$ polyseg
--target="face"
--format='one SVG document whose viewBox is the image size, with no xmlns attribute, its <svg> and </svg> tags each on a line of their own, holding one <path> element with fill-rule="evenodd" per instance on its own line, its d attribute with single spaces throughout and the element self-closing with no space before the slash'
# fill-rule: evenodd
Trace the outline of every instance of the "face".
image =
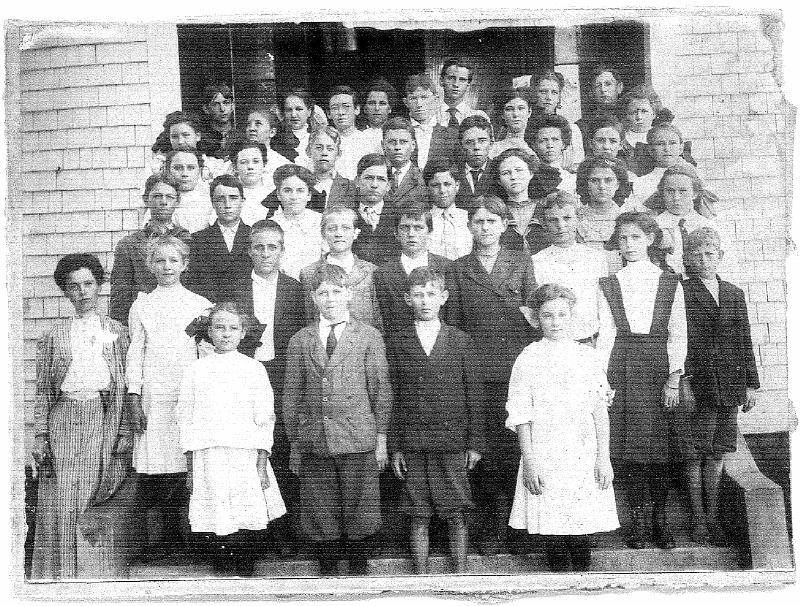
<svg viewBox="0 0 800 606">
<path fill-rule="evenodd" d="M 314 166 L 315 173 L 326 173 L 333 170 L 336 161 L 340 154 L 339 148 L 336 142 L 327 134 L 321 132 L 314 140 L 310 146 L 309 154 Z"/>
<path fill-rule="evenodd" d="M 187 260 L 183 258 L 180 252 L 171 246 L 161 246 L 155 250 L 150 265 L 150 270 L 154 274 L 159 285 L 164 286 L 169 286 L 179 283 L 181 274 L 187 269 Z"/>
<path fill-rule="evenodd" d="M 357 178 L 357 187 L 360 201 L 370 205 L 380 202 L 384 197 L 389 187 L 389 183 L 387 169 L 386 165 L 377 165 L 366 168 Z"/>
<path fill-rule="evenodd" d="M 453 65 L 448 67 L 444 75 L 441 79 L 441 84 L 443 88 L 445 100 L 451 101 L 456 103 L 461 101 L 469 89 L 470 85 L 469 69 Z"/>
<path fill-rule="evenodd" d="M 243 185 L 250 187 L 260 184 L 263 175 L 264 167 L 263 157 L 260 150 L 255 148 L 247 148 L 242 150 L 237 154 L 235 167 L 236 173 Z"/>
<path fill-rule="evenodd" d="M 312 108 L 307 107 L 305 103 L 301 98 L 294 96 L 288 96 L 284 102 L 284 118 L 292 130 L 303 130 L 307 128 L 309 119 L 312 114 Z"/>
<path fill-rule="evenodd" d="M 171 176 L 177 183 L 179 191 L 191 191 L 196 187 L 200 177 L 200 170 L 197 158 L 194 153 L 184 152 L 179 152 L 174 155 L 170 163 L 169 171 Z"/>
<path fill-rule="evenodd" d="M 587 185 L 590 201 L 598 203 L 608 203 L 613 202 L 613 197 L 617 192 L 619 185 L 618 180 L 613 170 L 609 168 L 594 168 L 590 170 L 587 180 Z"/>
<path fill-rule="evenodd" d="M 479 208 L 474 214 L 469 223 L 469 228 L 475 242 L 479 248 L 487 248 L 496 245 L 499 241 L 500 237 L 507 227 L 507 221 L 483 208 Z"/>
<path fill-rule="evenodd" d="M 640 261 L 648 259 L 648 247 L 652 245 L 655 239 L 655 234 L 647 234 L 637 225 L 632 223 L 622 224 L 619 230 L 619 245 L 621 254 L 626 261 L 633 262 Z"/>
<path fill-rule="evenodd" d="M 254 269 L 257 275 L 264 277 L 271 275 L 279 269 L 283 251 L 283 243 L 281 234 L 274 231 L 261 231 L 251 236 L 251 241 L 249 249 L 249 255 L 253 263 Z"/>
<path fill-rule="evenodd" d="M 392 110 L 389 103 L 388 94 L 382 91 L 370 91 L 365 102 L 365 110 L 368 122 L 371 127 L 376 128 L 381 127 L 388 117 Z"/>
<path fill-rule="evenodd" d="M 534 91 L 535 93 L 536 105 L 548 114 L 555 114 L 560 101 L 561 93 L 559 83 L 555 81 L 547 79 L 539 82 Z"/>
<path fill-rule="evenodd" d="M 600 105 L 613 105 L 617 101 L 623 90 L 623 84 L 617 81 L 610 72 L 603 72 L 596 77 L 592 89 L 596 103 Z"/>
<path fill-rule="evenodd" d="M 247 116 L 246 135 L 249 141 L 262 143 L 269 147 L 270 141 L 275 133 L 275 128 L 272 127 L 269 117 L 259 112 L 252 112 Z"/>
<path fill-rule="evenodd" d="M 313 301 L 319 310 L 322 317 L 329 321 L 333 321 L 341 319 L 348 310 L 348 306 L 353 294 L 349 288 L 340 286 L 327 282 L 323 282 L 312 294 Z"/>
<path fill-rule="evenodd" d="M 428 227 L 424 218 L 414 218 L 403 214 L 397 224 L 397 238 L 400 244 L 402 252 L 413 258 L 428 251 L 428 242 L 430 233 Z"/>
<path fill-rule="evenodd" d="M 425 122 L 433 115 L 433 107 L 436 97 L 433 91 L 421 87 L 408 94 L 404 101 L 409 111 L 410 117 L 420 122 Z"/>
<path fill-rule="evenodd" d="M 206 104 L 205 109 L 206 113 L 211 117 L 213 121 L 221 124 L 225 124 L 229 122 L 233 111 L 234 105 L 233 101 L 224 97 L 221 93 L 218 93 Z"/>
<path fill-rule="evenodd" d="M 239 220 L 242 207 L 244 201 L 239 191 L 236 187 L 230 187 L 222 185 L 217 185 L 212 193 L 211 197 L 212 205 L 221 224 L 227 226 L 235 224 Z"/>
<path fill-rule="evenodd" d="M 244 335 L 241 320 L 239 316 L 225 311 L 220 311 L 213 314 L 208 330 L 208 333 L 217 353 L 226 353 L 236 350 Z"/>
<path fill-rule="evenodd" d="M 568 247 L 575 243 L 578 223 L 577 213 L 575 207 L 571 205 L 566 205 L 562 207 L 557 206 L 548 208 L 544 211 L 544 217 L 543 219 L 544 227 L 550 236 L 551 241 L 555 246 L 564 247 Z"/>
<path fill-rule="evenodd" d="M 633 132 L 640 133 L 645 133 L 651 129 L 654 116 L 653 111 L 649 101 L 645 99 L 633 99 L 628 104 L 625 115 L 626 123 L 626 127 Z"/>
<path fill-rule="evenodd" d="M 428 196 L 431 203 L 440 208 L 449 208 L 455 201 L 456 196 L 459 190 L 459 183 L 449 171 L 434 174 L 427 185 Z"/>
<path fill-rule="evenodd" d="M 294 216 L 303 212 L 311 198 L 311 193 L 308 186 L 305 181 L 296 176 L 290 176 L 282 181 L 277 188 L 277 194 L 285 215 Z"/>
<path fill-rule="evenodd" d="M 544 302 L 538 311 L 537 316 L 544 338 L 555 341 L 560 341 L 570 339 L 569 329 L 572 321 L 572 309 L 568 300 L 564 298 L 558 298 Z"/>
<path fill-rule="evenodd" d="M 200 139 L 200 135 L 187 123 L 180 123 L 170 126 L 169 133 L 170 143 L 173 150 L 189 151 L 193 151 L 197 149 L 197 145 Z"/>
<path fill-rule="evenodd" d="M 498 168 L 500 184 L 509 196 L 527 195 L 529 182 L 532 178 L 532 174 L 528 165 L 523 159 L 516 156 L 510 156 L 501 162 Z"/>
<path fill-rule="evenodd" d="M 466 163 L 471 167 L 476 168 L 484 166 L 488 159 L 489 151 L 491 144 L 491 138 L 488 131 L 477 127 L 473 127 L 466 130 L 463 134 L 461 139 L 461 143 L 465 156 Z"/>
<path fill-rule="evenodd" d="M 597 130 L 593 136 L 590 142 L 591 151 L 594 156 L 612 159 L 616 158 L 621 148 L 621 135 L 614 127 L 605 127 Z"/>
<path fill-rule="evenodd" d="M 384 152 L 387 158 L 393 166 L 398 168 L 404 166 L 411 159 L 413 152 L 416 148 L 416 144 L 410 132 L 405 129 L 395 129 L 384 132 L 383 143 Z"/>
<path fill-rule="evenodd" d="M 710 244 L 703 244 L 687 253 L 685 261 L 692 272 L 701 278 L 707 280 L 712 279 L 716 276 L 718 266 L 723 257 L 723 252 L 717 246 Z"/>
<path fill-rule="evenodd" d="M 447 300 L 448 296 L 448 290 L 442 290 L 440 285 L 429 282 L 424 285 L 412 285 L 408 293 L 404 295 L 407 304 L 412 307 L 415 319 L 425 321 L 436 320 L 439 316 L 439 312 L 441 308 Z"/>
<path fill-rule="evenodd" d="M 329 105 L 329 114 L 335 128 L 340 131 L 348 131 L 355 127 L 355 121 L 356 117 L 360 112 L 360 106 L 354 104 L 354 100 L 352 95 L 344 94 L 339 94 L 330 98 Z"/>
<path fill-rule="evenodd" d="M 682 150 L 682 142 L 676 133 L 668 130 L 663 129 L 655 131 L 650 148 L 656 166 L 665 168 L 672 166 L 677 162 Z"/>
<path fill-rule="evenodd" d="M 551 164 L 559 162 L 562 158 L 564 147 L 560 129 L 548 127 L 539 129 L 535 135 L 534 144 L 534 150 L 542 161 L 547 164 Z"/>
<path fill-rule="evenodd" d="M 178 195 L 176 190 L 170 185 L 163 183 L 157 183 L 144 198 L 145 204 L 150 211 L 152 219 L 158 222 L 167 223 L 171 220 L 178 201 Z"/>
<path fill-rule="evenodd" d="M 323 236 L 331 252 L 335 254 L 341 254 L 350 251 L 357 234 L 354 226 L 352 217 L 349 213 L 332 215 L 327 218 L 323 231 Z"/>
<path fill-rule="evenodd" d="M 527 101 L 521 98 L 515 98 L 506 102 L 503 108 L 503 118 L 506 126 L 511 133 L 519 133 L 524 132 L 531 114 Z"/>
<path fill-rule="evenodd" d="M 664 178 L 660 187 L 661 195 L 667 211 L 675 215 L 687 215 L 693 208 L 694 189 L 692 185 L 692 181 L 687 175 L 671 175 Z"/>
<path fill-rule="evenodd" d="M 68 274 L 64 288 L 64 293 L 75 309 L 76 315 L 81 316 L 97 308 L 99 286 L 90 269 L 83 267 Z"/>
</svg>

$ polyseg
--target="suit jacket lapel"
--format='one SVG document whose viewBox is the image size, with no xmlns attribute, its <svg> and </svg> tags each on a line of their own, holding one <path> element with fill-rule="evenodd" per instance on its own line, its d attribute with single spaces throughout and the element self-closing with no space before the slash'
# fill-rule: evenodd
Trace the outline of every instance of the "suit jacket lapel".
<svg viewBox="0 0 800 606">
<path fill-rule="evenodd" d="M 430 354 L 429 359 L 430 360 L 444 356 L 448 350 L 450 337 L 450 327 L 443 323 L 442 324 L 439 333 Z"/>
<path fill-rule="evenodd" d="M 392 194 L 395 199 L 401 197 L 414 188 L 418 181 L 418 175 L 421 170 L 417 167 L 412 165 L 402 180 L 398 185 L 394 193 Z"/>
<path fill-rule="evenodd" d="M 320 370 L 325 368 L 329 361 L 325 350 L 325 346 L 322 342 L 319 335 L 319 323 L 316 322 L 310 326 L 309 324 L 307 338 L 311 340 L 310 357 Z"/>
<path fill-rule="evenodd" d="M 355 320 L 352 317 L 345 327 L 337 344 L 332 356 L 326 361 L 329 367 L 341 364 L 348 354 L 358 337 L 360 328 Z M 328 357 L 323 348 L 323 356 Z M 320 345 L 322 346 L 321 340 Z"/>
<path fill-rule="evenodd" d="M 502 248 L 496 260 L 491 274 L 488 274 L 478 258 L 476 253 L 471 253 L 470 258 L 469 270 L 468 274 L 471 279 L 501 296 L 505 297 L 506 293 L 503 289 L 497 286 L 502 276 L 504 278 L 508 272 L 509 261 L 506 255 L 507 251 Z"/>
</svg>

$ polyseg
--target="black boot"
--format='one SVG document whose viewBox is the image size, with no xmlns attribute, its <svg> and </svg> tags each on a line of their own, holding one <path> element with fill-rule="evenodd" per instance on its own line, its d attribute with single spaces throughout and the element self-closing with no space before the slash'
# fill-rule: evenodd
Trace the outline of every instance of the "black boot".
<svg viewBox="0 0 800 606">
<path fill-rule="evenodd" d="M 591 544 L 589 538 L 581 535 L 567 537 L 567 546 L 572 562 L 572 569 L 576 572 L 583 572 L 589 570 L 591 563 Z"/>
<path fill-rule="evenodd" d="M 656 545 L 662 549 L 673 549 L 676 545 L 673 535 L 669 528 L 667 520 L 666 504 L 662 502 L 654 504 L 653 515 L 653 538 Z"/>
<path fill-rule="evenodd" d="M 647 532 L 647 520 L 645 508 L 641 506 L 631 508 L 630 512 L 631 526 L 629 535 L 626 542 L 627 546 L 633 549 L 641 549 L 646 546 Z"/>
<path fill-rule="evenodd" d="M 370 550 L 368 538 L 359 540 L 347 540 L 347 555 L 349 571 L 349 575 L 354 576 L 368 576 L 368 561 Z"/>
<path fill-rule="evenodd" d="M 319 572 L 320 576 L 334 576 L 338 574 L 339 545 L 339 541 L 324 541 L 316 543 L 315 548 L 316 556 L 319 563 Z"/>
<path fill-rule="evenodd" d="M 549 569 L 553 572 L 564 572 L 571 570 L 571 564 L 570 553 L 563 537 L 547 537 L 545 540 L 545 554 Z"/>
</svg>

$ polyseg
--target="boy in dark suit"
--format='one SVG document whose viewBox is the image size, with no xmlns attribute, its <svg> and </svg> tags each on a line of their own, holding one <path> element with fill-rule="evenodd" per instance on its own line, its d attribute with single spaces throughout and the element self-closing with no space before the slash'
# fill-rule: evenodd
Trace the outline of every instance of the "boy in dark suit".
<svg viewBox="0 0 800 606">
<path fill-rule="evenodd" d="M 422 176 L 422 172 L 412 161 L 413 154 L 416 149 L 416 143 L 414 130 L 407 119 L 400 117 L 390 117 L 383 126 L 383 151 L 388 163 L 389 189 L 385 197 L 386 202 L 395 207 L 411 202 L 422 202 L 425 197 L 425 186 Z"/>
<path fill-rule="evenodd" d="M 719 278 L 717 267 L 723 256 L 718 233 L 710 227 L 700 227 L 687 236 L 686 249 L 690 277 L 683 281 L 687 321 L 688 349 L 686 368 L 696 400 L 693 437 L 699 458 L 688 463 L 689 490 L 692 513 L 691 537 L 694 542 L 726 545 L 726 538 L 718 516 L 719 488 L 725 453 L 736 451 L 737 435 L 737 411 L 740 406 L 745 413 L 756 405 L 756 390 L 760 387 L 744 294 L 741 289 Z M 703 506 L 704 492 L 706 503 L 705 512 Z"/>
<path fill-rule="evenodd" d="M 455 203 L 458 208 L 468 209 L 473 198 L 484 193 L 488 192 L 489 177 L 487 173 L 489 166 L 489 152 L 493 141 L 491 124 L 484 116 L 475 115 L 464 119 L 459 126 L 460 160 L 459 167 L 461 171 L 459 182 L 459 189 Z"/>
<path fill-rule="evenodd" d="M 419 74 L 410 76 L 406 81 L 404 102 L 408 110 L 416 141 L 416 151 L 415 160 L 418 167 L 423 170 L 429 159 L 436 158 L 452 159 L 457 147 L 457 129 L 439 125 L 437 111 L 439 102 L 433 81 L 427 75 Z"/>
<path fill-rule="evenodd" d="M 290 467 L 300 477 L 301 531 L 315 546 L 321 572 L 325 576 L 335 573 L 339 552 L 339 540 L 343 541 L 351 574 L 365 575 L 368 567 L 368 539 L 379 529 L 380 521 L 379 472 L 388 465 L 386 439 L 392 402 L 392 395 L 383 340 L 378 330 L 350 316 L 348 308 L 351 291 L 346 285 L 347 273 L 338 265 L 322 264 L 316 271 L 312 281 L 313 298 L 321 318 L 295 334 L 289 342 L 283 404 L 283 416 L 291 448 Z"/>
<path fill-rule="evenodd" d="M 414 323 L 391 336 L 388 345 L 391 378 L 396 397 L 389 433 L 389 449 L 392 453 L 392 467 L 396 476 L 403 480 L 410 505 L 406 510 L 412 518 L 411 545 L 417 574 L 426 574 L 429 546 L 428 527 L 432 513 L 448 520 L 450 547 L 457 573 L 467 572 L 467 528 L 465 514 L 472 506 L 467 471 L 472 470 L 480 459 L 484 447 L 483 420 L 481 415 L 482 393 L 478 361 L 471 338 L 465 333 L 440 321 L 438 312 L 448 297 L 443 275 L 424 266 L 413 270 L 407 280 L 406 304 L 413 309 Z"/>
<path fill-rule="evenodd" d="M 248 252 L 248 240 L 251 228 L 241 221 L 240 215 L 244 199 L 242 184 L 235 176 L 225 174 L 213 180 L 210 186 L 212 205 L 217 215 L 217 221 L 212 225 L 194 234 L 191 248 L 189 263 L 189 272 L 185 282 L 186 287 L 215 303 L 229 300 L 235 285 L 250 275 L 252 264 Z"/>
<path fill-rule="evenodd" d="M 395 257 L 400 247 L 395 237 L 395 225 L 396 217 L 393 205 L 386 201 L 389 185 L 389 177 L 385 156 L 378 154 L 367 154 L 358 161 L 356 184 L 358 195 L 357 219 L 356 224 L 357 236 L 351 250 L 360 258 L 378 266 Z"/>
</svg>

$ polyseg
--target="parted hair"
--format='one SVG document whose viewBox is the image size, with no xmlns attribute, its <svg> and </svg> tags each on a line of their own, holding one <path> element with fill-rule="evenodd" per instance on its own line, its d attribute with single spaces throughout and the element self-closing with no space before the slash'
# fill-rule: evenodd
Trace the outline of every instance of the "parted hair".
<svg viewBox="0 0 800 606">
<path fill-rule="evenodd" d="M 349 287 L 346 282 L 347 278 L 347 273 L 343 268 L 337 265 L 328 263 L 323 263 L 315 270 L 310 283 L 312 291 L 316 291 L 323 283 L 333 284 L 339 287 L 345 288 Z"/>
<path fill-rule="evenodd" d="M 346 206 L 339 205 L 328 206 L 322 213 L 321 224 L 321 232 L 324 234 L 328 220 L 333 216 L 341 216 L 346 215 L 350 217 L 354 228 L 356 227 L 357 221 L 357 214 L 355 210 Z"/>
<path fill-rule="evenodd" d="M 370 92 L 382 92 L 386 94 L 390 108 L 393 110 L 397 107 L 398 101 L 398 95 L 397 91 L 393 85 L 383 78 L 377 78 L 366 85 L 363 90 L 363 99 L 366 104 L 366 102 Z"/>
<path fill-rule="evenodd" d="M 280 236 L 282 249 L 284 246 L 284 231 L 280 224 L 271 219 L 264 219 L 255 222 L 252 226 L 248 237 L 249 243 L 252 244 L 254 238 L 258 233 L 271 232 L 278 233 Z"/>
<path fill-rule="evenodd" d="M 685 245 L 687 251 L 694 251 L 705 245 L 712 246 L 721 252 L 721 240 L 718 232 L 710 226 L 705 226 L 696 229 L 689 233 L 686 239 Z"/>
<path fill-rule="evenodd" d="M 169 234 L 164 234 L 150 241 L 147 246 L 147 263 L 149 267 L 152 263 L 156 251 L 165 248 L 171 248 L 179 253 L 184 261 L 188 261 L 190 250 L 189 246 L 185 242 L 173 235 Z"/>
<path fill-rule="evenodd" d="M 235 302 L 229 301 L 223 301 L 214 305 L 210 310 L 208 316 L 209 329 L 212 324 L 215 315 L 224 312 L 229 313 L 238 317 L 242 328 L 246 332 L 249 327 L 249 317 L 239 309 L 239 307 Z"/>
<path fill-rule="evenodd" d="M 226 99 L 233 100 L 233 91 L 226 83 L 215 83 L 204 87 L 203 92 L 203 96 L 205 100 L 205 103 L 209 103 L 217 94 L 221 94 Z"/>
<path fill-rule="evenodd" d="M 647 134 L 647 143 L 652 145 L 656 134 L 659 131 L 666 131 L 671 132 L 679 138 L 680 143 L 684 143 L 684 139 L 682 133 L 678 127 L 668 122 L 658 122 L 651 127 Z"/>
<path fill-rule="evenodd" d="M 448 69 L 453 66 L 464 68 L 468 70 L 468 80 L 471 84 L 473 77 L 474 68 L 468 63 L 461 58 L 455 57 L 450 57 L 445 60 L 440 71 L 440 77 L 444 78 Z"/>
<path fill-rule="evenodd" d="M 579 214 L 582 205 L 578 196 L 562 190 L 556 190 L 546 196 L 542 204 L 542 212 L 552 208 L 563 208 L 567 206 L 573 206 Z"/>
<path fill-rule="evenodd" d="M 546 128 L 555 128 L 559 130 L 564 147 L 568 147 L 571 143 L 572 139 L 572 133 L 570 123 L 562 116 L 555 114 L 541 114 L 530 120 L 527 127 L 526 139 L 529 139 L 528 144 L 534 143 L 539 130 Z"/>
<path fill-rule="evenodd" d="M 56 284 L 62 291 L 66 289 L 66 284 L 70 274 L 84 268 L 89 269 L 98 284 L 103 283 L 105 276 L 105 271 L 100 261 L 95 255 L 88 253 L 71 253 L 62 257 L 58 262 L 54 271 L 53 277 Z"/>
<path fill-rule="evenodd" d="M 641 84 L 634 87 L 624 94 L 621 107 L 626 111 L 630 103 L 634 100 L 647 100 L 650 104 L 654 118 L 662 111 L 663 107 L 659 96 L 651 86 L 645 84 Z"/>
<path fill-rule="evenodd" d="M 625 200 L 631 195 L 632 187 L 628 179 L 628 171 L 626 163 L 622 159 L 616 158 L 612 159 L 592 156 L 587 158 L 580 164 L 576 173 L 576 192 L 584 204 L 588 204 L 590 200 L 588 188 L 588 182 L 589 176 L 592 170 L 598 168 L 607 168 L 612 170 L 618 181 L 618 188 L 616 193 L 614 194 L 613 199 L 618 205 L 622 205 Z"/>
<path fill-rule="evenodd" d="M 177 189 L 177 186 L 173 178 L 169 175 L 167 171 L 164 171 L 148 176 L 145 182 L 144 187 L 143 198 L 147 199 L 148 195 L 155 186 L 162 183 L 174 189 L 179 197 L 180 193 Z"/>
<path fill-rule="evenodd" d="M 310 189 L 316 184 L 316 178 L 311 171 L 304 167 L 289 163 L 281 166 L 276 169 L 273 174 L 273 179 L 276 189 L 281 188 L 282 182 L 291 177 L 297 177 L 303 181 Z"/>
<path fill-rule="evenodd" d="M 656 220 L 651 214 L 644 212 L 631 211 L 622 213 L 616 218 L 614 231 L 606 246 L 607 250 L 619 250 L 619 236 L 622 226 L 631 224 L 638 226 L 646 235 L 654 234 L 655 238 L 653 243 L 648 249 L 652 254 L 652 250 L 660 248 L 663 238 L 663 233 Z"/>
<path fill-rule="evenodd" d="M 426 266 L 414 268 L 406 279 L 406 292 L 409 292 L 413 286 L 424 286 L 430 283 L 434 284 L 439 290 L 444 291 L 446 284 L 444 274 L 433 270 Z"/>
<path fill-rule="evenodd" d="M 163 125 L 164 130 L 168 133 L 171 127 L 175 125 L 184 123 L 188 125 L 198 134 L 201 132 L 200 121 L 199 117 L 195 113 L 187 111 L 175 111 L 166 115 Z"/>
<path fill-rule="evenodd" d="M 233 164 L 236 164 L 237 157 L 240 152 L 247 149 L 256 149 L 260 152 L 263 162 L 266 163 L 268 156 L 269 148 L 263 143 L 242 138 L 235 141 L 230 150 L 230 158 Z"/>
<path fill-rule="evenodd" d="M 351 96 L 353 103 L 354 107 L 360 106 L 360 100 L 359 95 L 357 91 L 351 87 L 346 85 L 338 85 L 331 88 L 328 95 L 328 102 L 333 97 L 337 95 L 347 95 Z"/>
<path fill-rule="evenodd" d="M 703 191 L 703 183 L 696 170 L 692 165 L 687 162 L 681 162 L 679 158 L 678 163 L 666 169 L 658 184 L 657 190 L 660 196 L 665 179 L 671 176 L 681 175 L 687 177 L 690 181 L 692 185 L 695 197 Z"/>
<path fill-rule="evenodd" d="M 400 221 L 404 216 L 419 220 L 424 221 L 429 232 L 433 231 L 433 224 L 431 210 L 428 204 L 420 202 L 407 202 L 394 210 L 395 220 L 395 228 L 397 229 Z"/>
<path fill-rule="evenodd" d="M 426 185 L 431 181 L 436 174 L 440 173 L 449 172 L 456 181 L 458 180 L 459 170 L 456 164 L 449 159 L 445 158 L 433 158 L 426 164 L 422 174 L 423 179 Z"/>
<path fill-rule="evenodd" d="M 382 136 L 385 137 L 386 133 L 391 130 L 405 130 L 410 133 L 412 140 L 416 143 L 415 131 L 409 119 L 401 116 L 389 116 L 385 123 L 381 126 L 382 132 Z"/>
<path fill-rule="evenodd" d="M 459 142 L 462 140 L 464 133 L 472 128 L 478 128 L 487 131 L 492 142 L 494 140 L 493 133 L 493 129 L 491 124 L 484 116 L 478 115 L 473 115 L 465 118 L 459 126 L 458 133 Z"/>
<path fill-rule="evenodd" d="M 203 168 L 204 164 L 203 159 L 203 154 L 194 150 L 169 150 L 166 155 L 162 170 L 169 174 L 172 162 L 176 155 L 183 153 L 194 155 L 198 163 L 198 168 Z"/>
<path fill-rule="evenodd" d="M 213 199 L 215 189 L 220 185 L 227 187 L 236 188 L 239 192 L 240 196 L 244 197 L 243 186 L 240 180 L 235 175 L 227 174 L 221 174 L 212 180 L 209 186 L 209 193 L 211 198 Z"/>
<path fill-rule="evenodd" d="M 536 315 L 546 302 L 559 299 L 564 299 L 568 301 L 570 308 L 575 306 L 577 299 L 573 291 L 569 288 L 560 284 L 548 283 L 540 286 L 532 293 L 528 301 L 528 305 Z"/>
<path fill-rule="evenodd" d="M 307 147 L 307 151 L 310 152 L 314 143 L 322 136 L 325 135 L 331 139 L 337 147 L 337 158 L 341 153 L 341 134 L 333 126 L 327 125 L 318 125 L 313 128 L 310 133 Z"/>
<path fill-rule="evenodd" d="M 509 220 L 511 216 L 507 206 L 501 198 L 492 194 L 483 194 L 472 199 L 471 204 L 468 210 L 468 219 L 471 221 L 478 210 L 483 209 L 492 214 L 499 216 L 504 220 Z"/>
<path fill-rule="evenodd" d="M 358 177 L 368 168 L 375 166 L 387 166 L 386 157 L 382 154 L 374 153 L 370 153 L 365 155 L 358 161 L 356 173 Z"/>
</svg>

